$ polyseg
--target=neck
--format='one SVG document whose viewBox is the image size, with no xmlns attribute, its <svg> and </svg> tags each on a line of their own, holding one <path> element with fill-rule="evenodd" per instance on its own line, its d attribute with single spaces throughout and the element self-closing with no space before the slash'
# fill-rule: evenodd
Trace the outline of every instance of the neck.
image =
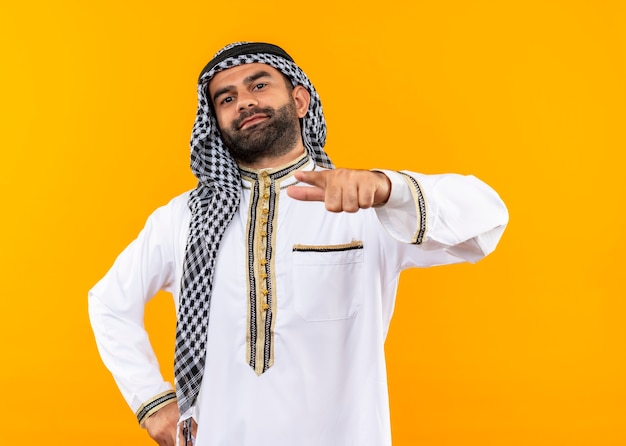
<svg viewBox="0 0 626 446">
<path fill-rule="evenodd" d="M 265 169 L 288 164 L 301 156 L 305 150 L 304 146 L 301 142 L 290 151 L 280 156 L 275 156 L 261 157 L 253 163 L 244 163 L 238 160 L 239 167 L 253 169 Z"/>
</svg>

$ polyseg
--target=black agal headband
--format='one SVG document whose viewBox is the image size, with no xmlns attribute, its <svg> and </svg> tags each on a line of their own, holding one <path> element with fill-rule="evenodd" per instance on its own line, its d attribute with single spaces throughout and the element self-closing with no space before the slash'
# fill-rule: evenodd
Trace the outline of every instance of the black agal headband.
<svg viewBox="0 0 626 446">
<path fill-rule="evenodd" d="M 257 54 L 261 53 L 266 54 L 271 54 L 277 56 L 294 63 L 294 61 L 289 54 L 279 47 L 273 44 L 258 42 L 254 42 L 252 43 L 247 43 L 234 46 L 220 52 L 204 67 L 200 74 L 199 79 L 202 79 L 204 74 L 210 71 L 222 62 L 230 58 L 235 58 L 242 55 Z"/>
</svg>

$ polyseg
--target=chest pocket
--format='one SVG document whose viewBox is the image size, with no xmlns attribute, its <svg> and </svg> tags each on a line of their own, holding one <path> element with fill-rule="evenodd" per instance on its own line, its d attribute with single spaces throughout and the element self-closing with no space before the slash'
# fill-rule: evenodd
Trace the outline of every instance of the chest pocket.
<svg viewBox="0 0 626 446">
<path fill-rule="evenodd" d="M 352 317 L 358 312 L 363 300 L 364 285 L 363 244 L 357 241 L 348 244 L 315 246 L 307 245 L 293 245 L 293 287 L 295 291 L 294 302 L 296 313 L 308 321 L 325 321 L 347 319 Z"/>
</svg>

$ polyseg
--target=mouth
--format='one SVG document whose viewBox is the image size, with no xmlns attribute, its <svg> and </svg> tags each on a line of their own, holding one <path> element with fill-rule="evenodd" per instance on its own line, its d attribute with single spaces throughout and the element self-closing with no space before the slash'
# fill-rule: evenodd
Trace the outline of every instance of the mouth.
<svg viewBox="0 0 626 446">
<path fill-rule="evenodd" d="M 244 130 L 242 129 L 248 128 L 257 124 L 269 118 L 267 116 L 263 114 L 255 114 L 245 119 L 241 122 L 239 126 L 239 130 Z"/>
</svg>

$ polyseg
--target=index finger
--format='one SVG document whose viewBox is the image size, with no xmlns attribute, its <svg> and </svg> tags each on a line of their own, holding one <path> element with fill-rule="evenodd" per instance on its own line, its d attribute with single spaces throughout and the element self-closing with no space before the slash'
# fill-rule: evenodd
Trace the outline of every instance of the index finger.
<svg viewBox="0 0 626 446">
<path fill-rule="evenodd" d="M 316 186 L 324 190 L 326 186 L 326 179 L 327 171 L 300 171 L 294 173 L 294 177 L 299 181 L 311 185 Z"/>
</svg>

